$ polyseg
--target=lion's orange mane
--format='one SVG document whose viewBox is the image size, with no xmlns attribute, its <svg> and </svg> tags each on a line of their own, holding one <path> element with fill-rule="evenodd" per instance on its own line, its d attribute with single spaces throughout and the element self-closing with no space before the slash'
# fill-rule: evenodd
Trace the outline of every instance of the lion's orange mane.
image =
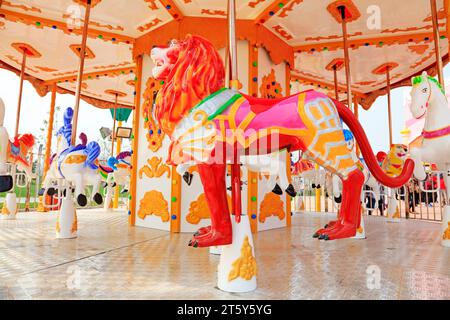
<svg viewBox="0 0 450 320">
<path fill-rule="evenodd" d="M 188 35 L 185 40 L 179 43 L 180 49 L 177 60 L 175 64 L 158 95 L 156 100 L 155 115 L 164 131 L 170 135 L 173 131 L 176 124 L 197 104 L 206 97 L 224 87 L 225 71 L 223 61 L 214 47 L 209 41 L 199 36 Z"/>
</svg>

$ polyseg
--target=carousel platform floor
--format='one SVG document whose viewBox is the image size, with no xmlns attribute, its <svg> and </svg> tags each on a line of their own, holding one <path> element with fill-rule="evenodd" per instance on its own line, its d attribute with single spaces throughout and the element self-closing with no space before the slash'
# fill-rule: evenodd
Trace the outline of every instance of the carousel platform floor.
<svg viewBox="0 0 450 320">
<path fill-rule="evenodd" d="M 0 299 L 450 299 L 450 249 L 441 247 L 439 243 L 439 224 L 419 221 L 403 221 L 398 224 L 386 223 L 381 217 L 366 217 L 367 239 L 323 242 L 310 238 L 315 229 L 325 223 L 329 218 L 323 214 L 301 214 L 293 216 L 293 228 L 268 231 L 255 235 L 255 247 L 259 271 L 258 288 L 255 292 L 243 294 L 231 294 L 220 291 L 216 286 L 216 271 L 219 257 L 211 255 L 207 249 L 187 248 L 190 234 L 171 234 L 157 230 L 127 227 L 127 215 L 122 212 L 106 213 L 99 210 L 79 210 L 79 237 L 74 240 L 54 240 L 55 214 L 19 214 L 16 221 L 0 221 Z M 370 286 L 372 275 L 368 274 L 368 270 L 380 270 L 379 286 Z"/>
</svg>

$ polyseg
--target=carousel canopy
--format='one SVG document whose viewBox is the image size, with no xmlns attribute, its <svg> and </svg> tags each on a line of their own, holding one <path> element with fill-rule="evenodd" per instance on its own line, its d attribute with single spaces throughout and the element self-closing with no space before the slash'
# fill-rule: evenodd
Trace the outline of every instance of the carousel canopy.
<svg viewBox="0 0 450 320">
<path fill-rule="evenodd" d="M 430 0 L 391 1 L 391 0 L 237 0 L 237 37 L 266 48 L 275 63 L 287 61 L 292 68 L 292 79 L 308 85 L 314 85 L 330 92 L 334 91 L 334 75 L 333 66 L 336 66 L 340 93 L 345 98 L 346 85 L 341 18 L 338 7 L 345 4 L 348 27 L 348 39 L 350 51 L 352 90 L 365 108 L 369 108 L 376 98 L 386 92 L 386 70 L 389 70 L 393 88 L 409 84 L 410 77 L 424 70 L 435 73 L 435 55 Z M 120 107 L 130 107 L 134 104 L 135 65 L 133 57 L 150 51 L 153 45 L 165 44 L 173 38 L 180 38 L 189 33 L 202 35 L 213 41 L 218 49 L 227 45 L 227 0 L 92 0 L 82 92 L 83 99 L 99 107 L 110 108 L 116 97 L 115 93 L 119 92 L 118 101 Z M 41 95 L 46 94 L 55 84 L 60 92 L 75 92 L 81 37 L 86 0 L 0 0 L 0 66 L 16 72 L 20 71 L 24 51 L 27 56 L 26 63 L 26 78 L 31 81 Z M 441 51 L 446 63 L 448 57 L 447 24 L 448 1 L 438 0 L 437 4 Z"/>
</svg>

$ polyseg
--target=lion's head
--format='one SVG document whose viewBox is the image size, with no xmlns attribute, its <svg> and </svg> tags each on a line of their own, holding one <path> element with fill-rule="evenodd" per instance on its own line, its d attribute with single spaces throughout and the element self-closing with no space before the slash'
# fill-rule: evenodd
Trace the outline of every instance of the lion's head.
<svg viewBox="0 0 450 320">
<path fill-rule="evenodd" d="M 152 76 L 165 82 L 157 97 L 155 109 L 155 115 L 164 131 L 169 135 L 172 133 L 175 126 L 191 109 L 203 99 L 211 94 L 224 87 L 225 73 L 224 63 L 211 42 L 199 36 L 187 35 L 186 39 L 180 42 L 172 41 L 169 47 L 154 47 L 151 52 L 151 57 L 155 65 Z"/>
</svg>

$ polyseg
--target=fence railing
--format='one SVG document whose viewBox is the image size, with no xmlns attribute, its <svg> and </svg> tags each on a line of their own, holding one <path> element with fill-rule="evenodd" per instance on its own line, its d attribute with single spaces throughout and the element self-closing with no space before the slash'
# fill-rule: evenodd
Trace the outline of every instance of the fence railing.
<svg viewBox="0 0 450 320">
<path fill-rule="evenodd" d="M 448 202 L 443 176 L 443 172 L 429 172 L 426 182 L 420 182 L 415 179 L 411 179 L 406 185 L 398 189 L 392 190 L 392 195 L 395 197 L 401 218 L 426 220 L 431 221 L 442 221 L 445 206 Z M 293 183 L 298 193 L 294 206 L 296 212 L 337 212 L 339 208 L 340 204 L 335 201 L 333 194 L 332 184 L 328 183 L 320 184 L 320 192 L 318 192 L 316 181 L 307 180 L 299 176 L 293 176 Z M 387 216 L 388 194 L 388 188 L 380 186 L 379 194 L 380 198 L 376 200 L 376 193 L 370 188 L 365 186 L 363 191 L 362 204 L 366 215 Z M 320 201 L 316 200 L 319 195 Z"/>
</svg>

